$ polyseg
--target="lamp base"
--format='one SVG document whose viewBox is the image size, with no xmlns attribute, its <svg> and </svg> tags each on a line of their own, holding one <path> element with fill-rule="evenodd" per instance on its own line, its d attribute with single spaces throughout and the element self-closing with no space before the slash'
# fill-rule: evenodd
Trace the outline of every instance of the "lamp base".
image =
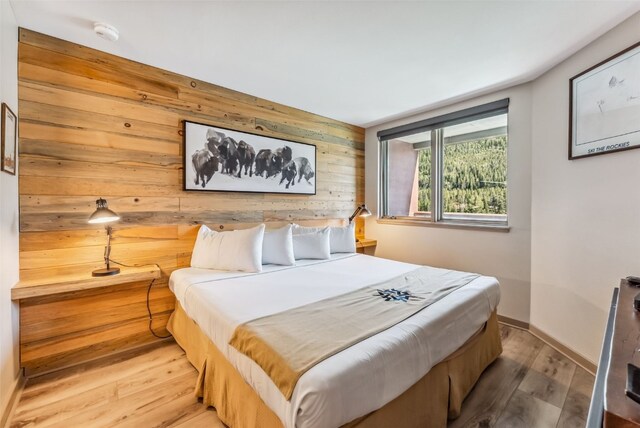
<svg viewBox="0 0 640 428">
<path fill-rule="evenodd" d="M 119 273 L 120 273 L 120 268 L 116 267 L 113 267 L 109 268 L 103 268 L 92 271 L 92 276 L 97 277 L 115 275 Z"/>
</svg>

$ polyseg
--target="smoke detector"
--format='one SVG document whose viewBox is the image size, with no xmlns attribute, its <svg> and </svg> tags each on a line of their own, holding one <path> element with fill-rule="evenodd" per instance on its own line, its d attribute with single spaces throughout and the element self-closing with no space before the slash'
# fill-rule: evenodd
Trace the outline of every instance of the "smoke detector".
<svg viewBox="0 0 640 428">
<path fill-rule="evenodd" d="M 105 23 L 96 22 L 94 25 L 94 30 L 97 35 L 107 40 L 112 41 L 117 41 L 119 37 L 119 31 L 113 26 Z"/>
</svg>

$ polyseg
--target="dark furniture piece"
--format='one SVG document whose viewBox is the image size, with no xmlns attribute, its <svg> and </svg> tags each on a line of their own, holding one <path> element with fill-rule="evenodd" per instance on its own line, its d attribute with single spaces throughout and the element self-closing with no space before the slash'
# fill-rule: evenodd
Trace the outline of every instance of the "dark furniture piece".
<svg viewBox="0 0 640 428">
<path fill-rule="evenodd" d="M 640 292 L 640 288 L 630 285 L 626 280 L 622 280 L 619 287 L 614 290 L 604 341 L 595 381 L 587 424 L 588 428 L 604 427 L 609 428 L 615 428 L 640 427 L 640 405 L 625 395 L 625 390 L 627 378 L 627 364 L 632 363 L 640 367 L 640 312 L 635 310 L 633 306 L 634 297 Z"/>
</svg>

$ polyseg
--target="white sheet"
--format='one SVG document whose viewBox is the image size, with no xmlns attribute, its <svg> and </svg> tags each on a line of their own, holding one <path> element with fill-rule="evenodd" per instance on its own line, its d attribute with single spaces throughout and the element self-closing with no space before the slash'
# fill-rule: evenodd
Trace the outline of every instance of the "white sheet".
<svg viewBox="0 0 640 428">
<path fill-rule="evenodd" d="M 227 272 L 190 268 L 174 271 L 170 279 L 170 287 L 185 310 L 287 427 L 336 427 L 376 410 L 394 399 L 420 379 L 435 365 L 461 346 L 483 325 L 499 302 L 499 287 L 496 278 L 482 276 L 406 320 L 331 357 L 312 368 L 299 379 L 290 401 L 286 400 L 279 390 L 257 364 L 227 344 L 238 324 L 389 279 L 414 269 L 419 266 L 363 255 L 333 254 L 331 260 L 315 261 L 298 260 L 296 266 L 266 266 L 260 274 Z"/>
</svg>

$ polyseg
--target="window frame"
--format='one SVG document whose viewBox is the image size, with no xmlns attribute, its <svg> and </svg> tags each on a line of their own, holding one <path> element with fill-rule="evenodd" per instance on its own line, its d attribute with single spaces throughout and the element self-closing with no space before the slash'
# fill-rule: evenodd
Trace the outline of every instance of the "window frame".
<svg viewBox="0 0 640 428">
<path fill-rule="evenodd" d="M 473 218 L 475 213 L 448 213 L 445 217 L 443 195 L 444 153 L 445 143 L 443 134 L 446 127 L 507 113 L 507 163 L 508 161 L 509 133 L 508 129 L 509 115 L 509 98 L 507 98 L 439 116 L 379 131 L 377 135 L 379 140 L 380 156 L 379 168 L 380 174 L 380 188 L 378 212 L 378 221 L 382 223 L 417 224 L 428 226 L 461 227 L 466 227 L 489 230 L 509 231 L 508 175 L 507 179 L 507 205 L 505 219 L 494 220 L 478 218 Z M 431 204 L 430 211 L 424 216 L 387 216 L 388 211 L 389 193 L 389 140 L 427 131 L 431 131 Z"/>
</svg>

